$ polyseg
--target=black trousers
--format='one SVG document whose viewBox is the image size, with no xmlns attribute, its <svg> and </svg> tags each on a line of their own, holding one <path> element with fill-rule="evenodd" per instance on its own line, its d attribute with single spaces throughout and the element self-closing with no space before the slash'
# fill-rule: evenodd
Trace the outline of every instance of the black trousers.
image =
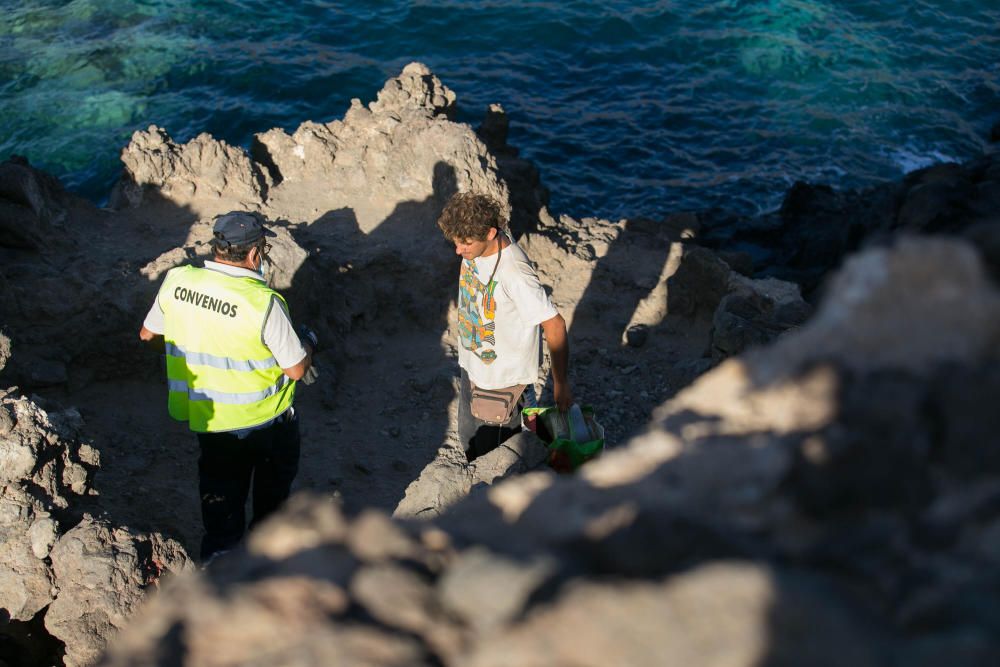
<svg viewBox="0 0 1000 667">
<path fill-rule="evenodd" d="M 249 433 L 242 439 L 231 433 L 213 433 L 197 434 L 201 451 L 198 466 L 202 516 L 205 531 L 201 544 L 200 554 L 202 562 L 218 552 L 230 549 L 238 543 L 246 531 L 245 504 L 252 485 L 252 527 L 277 509 L 289 496 L 291 485 L 297 473 L 300 453 L 299 421 L 294 409 L 290 409 L 269 426 Z"/>
<path fill-rule="evenodd" d="M 508 423 L 501 426 L 490 425 L 474 417 L 471 412 L 471 381 L 463 368 L 460 378 L 460 390 L 457 421 L 457 428 L 460 441 L 470 462 L 496 448 L 503 442 L 522 430 L 520 409 L 515 410 L 513 415 Z M 519 402 L 519 409 L 524 400 L 523 395 Z"/>
</svg>

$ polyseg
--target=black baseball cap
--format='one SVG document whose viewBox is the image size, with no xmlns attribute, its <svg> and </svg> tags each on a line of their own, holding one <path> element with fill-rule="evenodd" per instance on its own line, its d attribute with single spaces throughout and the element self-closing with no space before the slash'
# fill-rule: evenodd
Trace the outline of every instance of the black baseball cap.
<svg viewBox="0 0 1000 667">
<path fill-rule="evenodd" d="M 234 211 L 217 216 L 213 228 L 214 244 L 221 247 L 240 246 L 252 245 L 264 237 L 273 237 L 277 234 L 263 226 L 263 217 L 255 213 L 239 211 Z"/>
</svg>

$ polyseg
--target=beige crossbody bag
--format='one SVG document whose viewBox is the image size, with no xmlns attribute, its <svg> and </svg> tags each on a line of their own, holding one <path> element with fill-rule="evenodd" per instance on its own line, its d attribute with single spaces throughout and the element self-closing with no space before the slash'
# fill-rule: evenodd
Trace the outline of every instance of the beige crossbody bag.
<svg viewBox="0 0 1000 667">
<path fill-rule="evenodd" d="M 507 424 L 512 418 L 514 412 L 519 405 L 520 398 L 527 386 L 524 384 L 512 386 L 494 390 L 478 388 L 470 380 L 471 388 L 471 396 L 470 409 L 475 418 L 486 423 L 499 426 Z"/>
</svg>

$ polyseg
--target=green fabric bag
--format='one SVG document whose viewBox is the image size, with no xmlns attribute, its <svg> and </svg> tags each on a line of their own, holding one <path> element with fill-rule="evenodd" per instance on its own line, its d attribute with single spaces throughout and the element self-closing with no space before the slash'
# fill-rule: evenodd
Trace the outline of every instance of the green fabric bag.
<svg viewBox="0 0 1000 667">
<path fill-rule="evenodd" d="M 548 464 L 558 472 L 572 472 L 585 462 L 596 457 L 604 450 L 605 440 L 604 428 L 594 417 L 594 409 L 590 406 L 583 406 L 582 411 L 593 439 L 582 442 L 575 441 L 567 436 L 555 437 L 549 425 L 559 413 L 557 406 L 535 407 L 522 409 L 522 418 L 527 427 L 538 435 L 541 440 L 546 443 L 549 451 Z"/>
</svg>

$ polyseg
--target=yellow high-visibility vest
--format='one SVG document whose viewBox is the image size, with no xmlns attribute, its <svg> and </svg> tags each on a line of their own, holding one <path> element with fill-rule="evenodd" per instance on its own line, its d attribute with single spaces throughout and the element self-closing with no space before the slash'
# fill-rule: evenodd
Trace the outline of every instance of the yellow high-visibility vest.
<svg viewBox="0 0 1000 667">
<path fill-rule="evenodd" d="M 197 432 L 230 431 L 264 424 L 292 406 L 296 383 L 286 376 L 263 341 L 263 329 L 270 308 L 285 306 L 284 298 L 258 279 L 228 275 L 215 270 L 186 266 L 169 270 L 159 293 L 159 303 L 164 313 L 169 415 L 175 419 L 188 422 L 191 430 Z"/>
</svg>

